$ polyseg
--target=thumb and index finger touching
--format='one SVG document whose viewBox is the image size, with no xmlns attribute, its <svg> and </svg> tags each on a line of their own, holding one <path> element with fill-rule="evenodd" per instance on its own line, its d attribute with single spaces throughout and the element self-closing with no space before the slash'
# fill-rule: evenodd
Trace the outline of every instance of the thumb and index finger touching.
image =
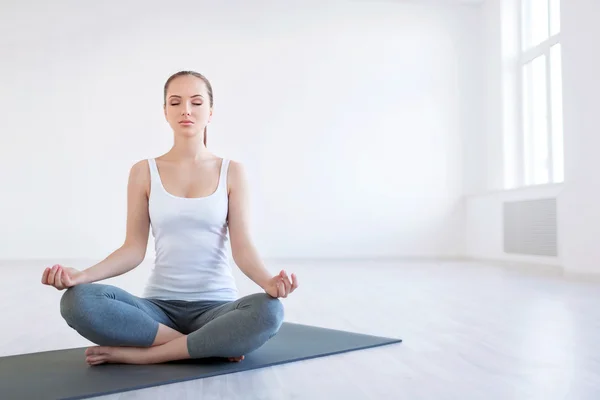
<svg viewBox="0 0 600 400">
<path fill-rule="evenodd" d="M 52 286 L 60 290 L 64 289 L 68 287 L 72 286 L 72 280 L 69 274 L 62 266 L 57 264 L 50 268 L 51 267 L 46 268 L 43 272 L 41 282 L 46 285 Z"/>
</svg>

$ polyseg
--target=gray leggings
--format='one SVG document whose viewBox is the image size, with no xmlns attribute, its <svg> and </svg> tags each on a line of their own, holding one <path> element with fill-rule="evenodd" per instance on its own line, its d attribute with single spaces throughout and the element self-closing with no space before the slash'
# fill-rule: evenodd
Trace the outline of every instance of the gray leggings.
<svg viewBox="0 0 600 400">
<path fill-rule="evenodd" d="M 245 355 L 260 347 L 277 333 L 283 321 L 284 313 L 281 301 L 263 293 L 252 294 L 231 302 L 217 301 L 198 301 L 162 300 L 137 297 L 118 287 L 102 284 L 93 283 L 77 285 L 70 288 L 63 294 L 60 304 L 60 311 L 67 324 L 88 340 L 99 345 L 112 346 L 127 346 L 150 347 L 154 341 L 160 323 L 170 327 L 187 336 L 187 347 L 191 358 L 222 357 L 236 357 Z"/>
</svg>

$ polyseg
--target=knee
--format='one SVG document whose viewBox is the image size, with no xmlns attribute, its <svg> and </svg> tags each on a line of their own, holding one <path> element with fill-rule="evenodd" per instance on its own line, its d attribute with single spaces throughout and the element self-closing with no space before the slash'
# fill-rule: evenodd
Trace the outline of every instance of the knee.
<svg viewBox="0 0 600 400">
<path fill-rule="evenodd" d="M 256 295 L 257 310 L 259 317 L 259 319 L 267 330 L 273 335 L 277 333 L 283 322 L 284 318 L 284 307 L 282 302 L 278 298 L 274 298 L 265 293 Z"/>
<path fill-rule="evenodd" d="M 61 315 L 70 326 L 73 326 L 77 320 L 79 320 L 89 312 L 89 307 L 93 304 L 94 300 L 90 299 L 90 295 L 93 295 L 96 288 L 91 284 L 80 284 L 67 289 L 61 297 L 60 304 L 60 311 Z"/>
</svg>

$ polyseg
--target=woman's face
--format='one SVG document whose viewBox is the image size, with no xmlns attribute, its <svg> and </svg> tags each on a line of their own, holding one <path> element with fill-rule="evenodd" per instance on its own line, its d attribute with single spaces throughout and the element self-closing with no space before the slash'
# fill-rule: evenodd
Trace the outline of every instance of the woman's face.
<svg viewBox="0 0 600 400">
<path fill-rule="evenodd" d="M 210 105 L 210 99 L 206 86 L 202 80 L 194 76 L 183 75 L 171 81 L 167 90 L 165 106 L 165 117 L 176 135 L 191 137 L 198 135 L 203 136 L 205 127 L 209 123 L 212 116 L 212 109 Z"/>
</svg>

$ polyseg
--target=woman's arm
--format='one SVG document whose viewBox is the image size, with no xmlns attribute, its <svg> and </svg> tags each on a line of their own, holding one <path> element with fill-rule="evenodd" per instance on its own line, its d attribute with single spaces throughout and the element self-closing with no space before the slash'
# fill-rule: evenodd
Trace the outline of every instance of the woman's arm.
<svg viewBox="0 0 600 400">
<path fill-rule="evenodd" d="M 127 210 L 126 233 L 123 245 L 97 264 L 83 271 L 85 283 L 93 282 L 106 279 L 123 274 L 137 267 L 144 259 L 148 243 L 149 231 L 148 191 L 150 179 L 147 161 L 143 160 L 136 163 L 130 170 L 127 191 Z"/>
<path fill-rule="evenodd" d="M 149 179 L 149 171 L 146 161 L 140 161 L 133 166 L 130 171 L 127 190 L 127 210 L 126 235 L 123 245 L 113 252 L 102 261 L 82 271 L 60 265 L 56 265 L 51 268 L 46 268 L 42 276 L 42 283 L 55 287 L 60 290 L 83 283 L 90 283 L 106 279 L 126 273 L 139 265 L 144 259 L 147 247 L 149 232 L 148 197 Z"/>
<path fill-rule="evenodd" d="M 228 221 L 231 244 L 234 261 L 243 273 L 273 297 L 285 297 L 297 288 L 298 284 L 295 274 L 291 274 L 291 281 L 286 272 L 282 271 L 273 277 L 265 267 L 250 237 L 249 220 L 249 207 L 247 178 L 243 166 L 239 163 L 231 161 L 228 174 L 229 194 L 229 208 Z"/>
</svg>

